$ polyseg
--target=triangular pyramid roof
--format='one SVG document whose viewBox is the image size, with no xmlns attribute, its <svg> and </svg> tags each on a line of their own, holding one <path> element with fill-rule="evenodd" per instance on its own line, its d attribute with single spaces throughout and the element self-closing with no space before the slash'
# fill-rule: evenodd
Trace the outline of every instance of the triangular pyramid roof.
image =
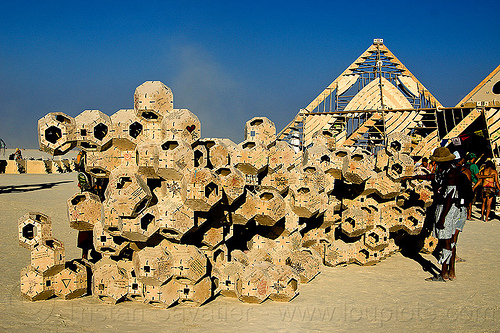
<svg viewBox="0 0 500 333">
<path fill-rule="evenodd" d="M 498 156 L 498 148 L 500 145 L 500 64 L 482 81 L 456 105 L 459 106 L 481 107 L 485 118 L 488 135 L 494 156 Z M 480 116 L 481 112 L 476 111 L 476 115 L 475 118 L 471 118 L 467 125 L 470 125 L 476 118 Z M 460 131 L 456 136 L 465 131 L 467 127 L 463 126 Z"/>
<path fill-rule="evenodd" d="M 488 104 L 491 106 L 496 105 L 500 105 L 500 64 L 482 81 L 468 94 L 456 105 L 459 106 L 465 106 L 470 103 L 476 104 L 476 102 L 493 102 Z"/>
<path fill-rule="evenodd" d="M 455 138 L 468 133 L 470 127 L 477 119 L 483 115 L 485 120 L 488 137 L 492 148 L 500 146 L 500 66 L 498 66 L 454 107 L 461 112 L 458 112 L 447 116 L 452 118 L 456 124 L 453 128 L 447 130 L 439 136 L 437 130 L 429 134 L 413 152 L 414 155 L 428 156 L 431 149 L 438 145 L 440 140 L 445 140 Z M 453 113 L 454 110 L 444 110 L 444 113 L 448 112 Z M 479 135 L 484 135 L 483 131 L 478 130 Z M 498 155 L 497 149 L 493 149 L 494 154 Z"/>
<path fill-rule="evenodd" d="M 387 120 L 385 113 L 397 108 L 399 113 L 404 113 L 397 116 L 390 116 L 394 119 L 405 119 L 405 129 L 413 129 L 418 128 L 424 136 L 436 129 L 434 111 L 409 112 L 414 109 L 442 107 L 440 103 L 383 43 L 383 40 L 375 39 L 373 44 L 321 93 L 307 106 L 298 113 L 294 118 L 278 135 L 278 139 L 285 139 L 294 130 L 298 130 L 302 137 L 305 147 L 312 142 L 312 135 L 316 132 L 322 130 L 332 131 L 334 135 L 340 135 L 341 143 L 352 144 L 354 140 L 346 140 L 352 135 L 358 140 L 362 138 L 368 139 L 370 127 L 378 126 L 377 132 L 386 131 Z M 359 110 L 370 111 L 384 110 L 380 113 L 353 112 Z M 364 88 L 368 86 L 372 88 L 369 93 Z M 371 98 L 371 103 L 366 102 L 365 98 Z M 402 110 L 397 106 L 404 106 L 407 110 Z M 366 127 L 370 122 L 364 123 L 371 118 L 371 125 Z M 362 94 L 367 96 L 357 96 Z"/>
</svg>

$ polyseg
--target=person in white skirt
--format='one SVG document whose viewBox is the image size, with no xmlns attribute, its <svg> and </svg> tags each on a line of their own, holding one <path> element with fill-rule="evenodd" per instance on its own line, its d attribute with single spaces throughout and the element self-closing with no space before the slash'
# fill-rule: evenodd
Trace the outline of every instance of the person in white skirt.
<svg viewBox="0 0 500 333">
<path fill-rule="evenodd" d="M 437 167 L 434 173 L 401 178 L 400 180 L 417 179 L 428 180 L 433 181 L 435 214 L 434 233 L 435 237 L 439 240 L 439 247 L 441 251 L 438 262 L 442 267 L 440 275 L 433 276 L 425 280 L 429 281 L 447 281 L 455 278 L 455 261 L 453 248 L 455 245 L 453 242 L 456 227 L 460 217 L 461 210 L 458 204 L 459 199 L 457 188 L 458 181 L 460 178 L 460 170 L 455 166 L 454 161 L 457 157 L 450 152 L 448 148 L 444 147 L 440 147 L 435 149 L 429 159 L 436 163 Z"/>
</svg>

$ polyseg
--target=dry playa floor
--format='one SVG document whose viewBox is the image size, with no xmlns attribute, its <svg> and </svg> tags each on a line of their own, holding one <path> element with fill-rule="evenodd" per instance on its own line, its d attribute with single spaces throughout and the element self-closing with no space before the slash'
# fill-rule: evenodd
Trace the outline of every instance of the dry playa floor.
<svg viewBox="0 0 500 333">
<path fill-rule="evenodd" d="M 288 303 L 267 301 L 259 305 L 241 303 L 236 299 L 218 297 L 200 308 L 192 308 L 177 306 L 170 309 L 158 309 L 142 304 L 127 302 L 116 305 L 106 305 L 91 297 L 66 301 L 55 298 L 46 301 L 28 302 L 19 295 L 20 270 L 29 264 L 29 251 L 18 246 L 17 219 L 29 211 L 41 211 L 52 218 L 54 236 L 65 243 L 67 261 L 79 257 L 80 253 L 76 246 L 77 232 L 69 228 L 66 212 L 66 200 L 77 191 L 76 173 L 45 175 L 0 175 L 0 266 L 3 272 L 0 276 L 0 330 L 13 332 L 124 332 L 152 330 L 159 332 L 309 332 L 313 331 L 340 332 L 352 331 L 393 332 L 407 331 L 496 332 L 500 332 L 500 262 L 499 249 L 500 223 L 497 218 L 485 223 L 478 220 L 477 209 L 473 221 L 468 221 L 458 241 L 458 254 L 467 261 L 457 264 L 457 280 L 448 282 L 426 282 L 425 278 L 430 276 L 417 261 L 398 253 L 373 266 L 365 267 L 354 265 L 331 268 L 327 267 L 309 284 L 301 286 L 300 295 Z M 423 259 L 436 263 L 431 255 L 423 255 Z"/>
</svg>

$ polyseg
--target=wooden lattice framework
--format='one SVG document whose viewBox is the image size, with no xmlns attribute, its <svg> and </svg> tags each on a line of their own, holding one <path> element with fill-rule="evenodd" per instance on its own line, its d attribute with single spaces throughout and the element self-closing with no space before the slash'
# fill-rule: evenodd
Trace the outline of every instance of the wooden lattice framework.
<svg viewBox="0 0 500 333">
<path fill-rule="evenodd" d="M 311 144 L 313 134 L 319 131 L 326 131 L 335 136 L 339 145 L 357 145 L 372 149 L 378 146 L 384 146 L 386 134 L 392 131 L 399 131 L 425 138 L 434 131 L 437 137 L 436 109 L 442 107 L 441 103 L 435 98 L 385 45 L 381 39 L 375 39 L 373 44 L 305 108 L 300 110 L 294 118 L 278 135 L 278 139 L 290 141 L 294 137 L 299 137 L 304 148 Z M 358 95 L 359 103 L 352 103 L 356 98 Z M 359 94 L 364 94 L 363 98 L 359 98 Z M 369 104 L 366 99 L 372 100 Z M 401 102 L 403 97 L 405 101 Z"/>
</svg>

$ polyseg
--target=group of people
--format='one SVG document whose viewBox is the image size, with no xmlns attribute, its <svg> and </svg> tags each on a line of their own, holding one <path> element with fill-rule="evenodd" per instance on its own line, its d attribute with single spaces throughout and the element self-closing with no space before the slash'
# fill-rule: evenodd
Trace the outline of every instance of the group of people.
<svg viewBox="0 0 500 333">
<path fill-rule="evenodd" d="M 433 186 L 434 196 L 431 211 L 434 215 L 433 233 L 439 240 L 438 246 L 439 254 L 438 262 L 441 266 L 441 273 L 426 280 L 431 281 L 448 281 L 456 279 L 455 262 L 464 260 L 457 257 L 456 252 L 459 233 L 463 230 L 466 220 L 472 218 L 472 207 L 479 193 L 482 197 L 481 220 L 487 221 L 490 213 L 493 200 L 500 190 L 498 175 L 493 162 L 488 159 L 480 170 L 476 163 L 476 157 L 475 153 L 464 154 L 459 151 L 451 152 L 447 147 L 440 147 L 435 149 L 430 159 L 423 159 L 417 170 L 417 175 L 409 177 L 403 177 L 403 180 L 412 179 L 430 180 Z"/>
<path fill-rule="evenodd" d="M 487 222 L 490 214 L 492 205 L 497 194 L 500 189 L 500 185 L 498 179 L 498 174 L 495 165 L 491 159 L 487 159 L 480 169 L 477 164 L 477 155 L 473 153 L 464 154 L 459 151 L 454 151 L 455 161 L 461 172 L 466 174 L 472 185 L 473 196 L 467 208 L 467 219 L 472 219 L 472 207 L 479 197 L 482 202 L 480 219 Z M 416 174 L 419 175 L 431 174 L 435 173 L 439 162 L 437 162 L 431 157 L 430 163 L 428 158 L 424 157 L 416 167 Z"/>
</svg>

